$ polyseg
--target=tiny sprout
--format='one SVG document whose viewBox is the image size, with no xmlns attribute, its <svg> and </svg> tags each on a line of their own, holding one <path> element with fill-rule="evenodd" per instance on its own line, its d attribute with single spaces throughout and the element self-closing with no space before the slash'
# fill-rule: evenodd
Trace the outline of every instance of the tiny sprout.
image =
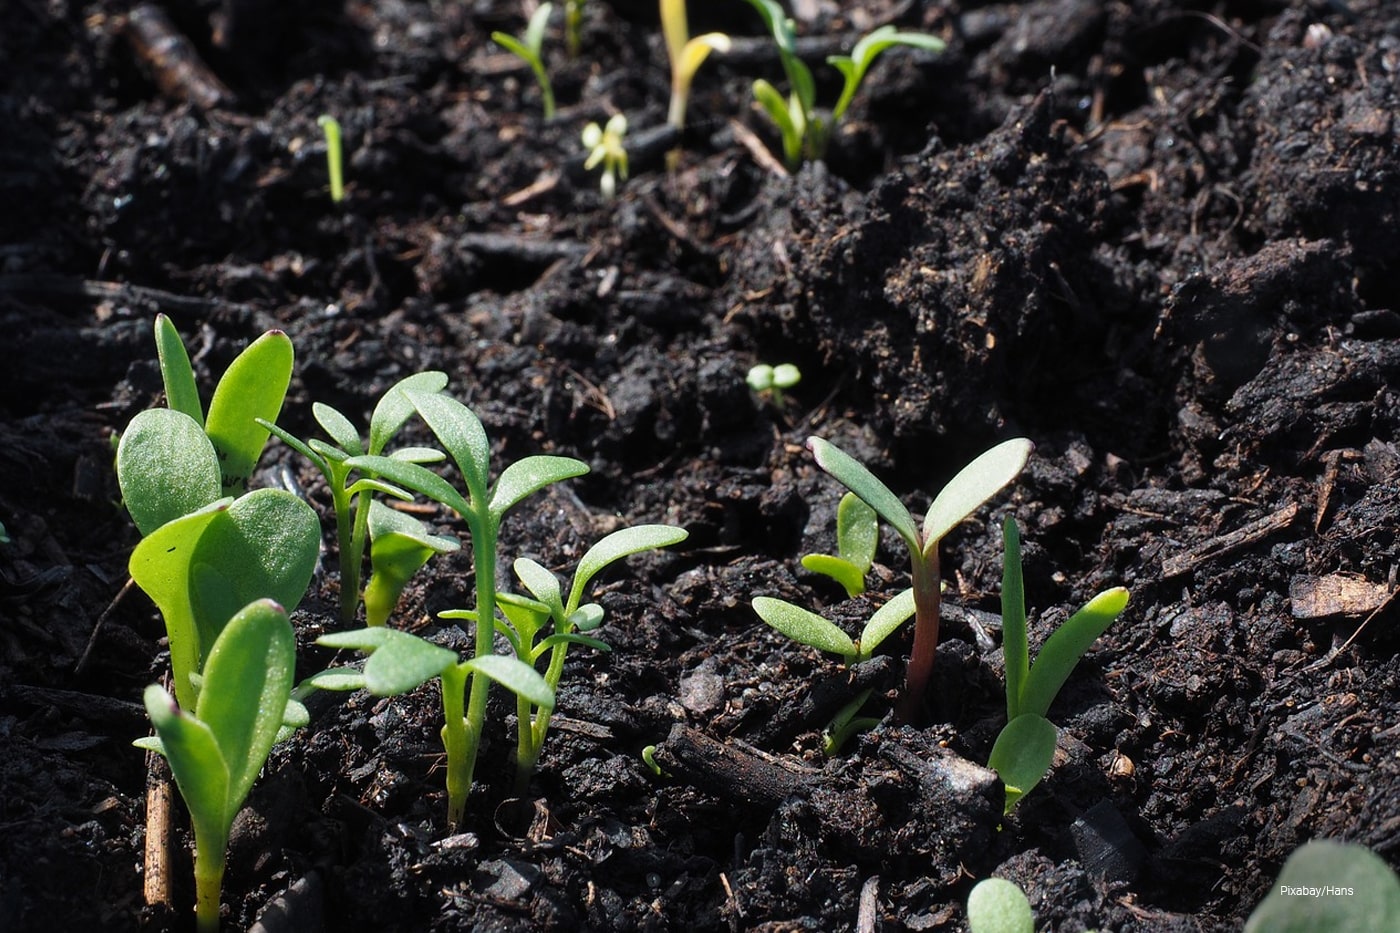
<svg viewBox="0 0 1400 933">
<path fill-rule="evenodd" d="M 728 52 L 731 46 L 731 39 L 723 33 L 714 32 L 691 38 L 688 27 L 685 0 L 660 0 L 660 9 L 662 29 L 671 65 L 671 94 L 668 116 L 668 123 L 680 132 L 684 129 L 689 93 L 695 75 L 702 63 L 712 51 Z"/>
<path fill-rule="evenodd" d="M 490 35 L 497 44 L 521 58 L 531 69 L 541 90 L 543 115 L 547 121 L 555 116 L 556 108 L 552 85 L 543 58 L 543 41 L 548 19 L 553 8 L 551 3 L 542 3 L 530 18 L 524 33 L 519 38 L 497 30 Z"/>
<path fill-rule="evenodd" d="M 1016 521 L 1008 515 L 1003 524 L 1004 555 L 1002 596 L 1003 644 L 1005 664 L 1008 721 L 994 744 L 988 765 L 999 774 L 1006 788 L 1006 813 L 1050 771 L 1057 742 L 1057 728 L 1046 718 L 1052 701 L 1088 648 L 1122 612 L 1129 600 L 1128 590 L 1119 586 L 1100 593 L 1063 623 L 1044 643 L 1032 666 L 1029 656 L 1019 533 Z"/>
<path fill-rule="evenodd" d="M 851 599 L 865 592 L 865 576 L 872 566 L 878 543 L 878 519 L 875 511 L 854 493 L 848 492 L 841 499 L 837 512 L 837 533 L 838 555 L 814 554 L 805 555 L 801 562 L 804 568 L 829 577 L 842 585 Z"/>
<path fill-rule="evenodd" d="M 581 44 L 582 22 L 585 0 L 565 0 L 565 38 L 567 55 L 572 59 L 577 57 L 580 51 Z"/>
<path fill-rule="evenodd" d="M 1019 886 L 1011 881 L 999 878 L 987 878 L 975 885 L 968 898 L 967 907 L 968 924 L 971 933 L 1035 933 L 1034 918 L 1029 900 Z"/>
<path fill-rule="evenodd" d="M 581 137 L 584 147 L 590 151 L 584 166 L 585 170 L 591 170 L 602 164 L 603 170 L 599 187 L 604 198 L 610 200 L 615 196 L 618 179 L 626 180 L 628 173 L 628 154 L 622 142 L 628 129 L 625 114 L 618 113 L 610 117 L 604 129 L 595 122 L 590 122 L 584 129 Z"/>
<path fill-rule="evenodd" d="M 782 408 L 785 402 L 783 391 L 799 383 L 801 379 L 800 369 L 792 364 L 781 364 L 777 366 L 758 364 L 751 368 L 746 377 L 746 382 L 753 391 L 761 396 L 767 394 L 778 408 Z"/>
<path fill-rule="evenodd" d="M 343 177 L 343 155 L 341 127 L 337 120 L 329 115 L 321 115 L 317 120 L 325 136 L 330 194 L 333 203 L 340 204 L 345 200 Z"/>
<path fill-rule="evenodd" d="M 652 744 L 644 747 L 641 751 L 640 756 L 651 772 L 657 777 L 669 777 L 669 774 L 660 766 L 655 757 L 656 745 Z"/>
</svg>

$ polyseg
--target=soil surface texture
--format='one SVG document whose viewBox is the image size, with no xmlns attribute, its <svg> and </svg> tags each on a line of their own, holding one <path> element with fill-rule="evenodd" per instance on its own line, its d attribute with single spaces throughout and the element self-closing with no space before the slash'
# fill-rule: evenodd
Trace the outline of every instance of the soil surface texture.
<svg viewBox="0 0 1400 933">
<path fill-rule="evenodd" d="M 886 23 L 943 37 L 944 53 L 892 48 L 878 60 L 822 159 L 785 172 L 777 133 L 752 101 L 755 78 L 787 85 L 758 13 L 740 0 L 691 5 L 691 28 L 735 37 L 699 69 L 683 134 L 666 130 L 670 72 L 654 3 L 598 0 L 582 5 L 582 46 L 569 57 L 557 4 L 544 47 L 560 110 L 547 121 L 529 68 L 489 40 L 493 30 L 520 33 L 534 5 L 492 0 L 188 1 L 6 0 L 0 37 L 0 557 L 0 930 L 193 930 L 190 831 L 178 794 L 170 805 L 167 903 L 148 903 L 148 810 L 165 778 L 130 742 L 149 733 L 141 693 L 170 669 L 163 622 L 143 592 L 123 586 L 138 533 L 119 503 L 112 444 L 136 412 L 164 403 L 151 326 L 165 312 L 184 335 L 205 393 L 241 347 L 269 328 L 291 335 L 297 368 L 279 424 L 299 437 L 319 436 L 311 404 L 329 403 L 362 425 L 383 391 L 410 372 L 439 369 L 487 427 L 495 468 L 535 453 L 577 456 L 592 472 L 527 499 L 503 523 L 500 587 L 520 590 L 509 563 L 525 555 L 566 577 L 587 546 L 623 524 L 670 522 L 690 532 L 684 544 L 614 565 L 593 587 L 611 652 L 574 648 L 538 771 L 523 792 L 514 787 L 514 708 L 498 688 L 464 824 L 448 826 L 437 684 L 386 700 L 362 692 L 313 694 L 310 724 L 275 749 L 233 830 L 223 927 L 269 931 L 956 931 L 974 882 L 996 874 L 1025 888 L 1042 930 L 1238 930 L 1294 849 L 1313 837 L 1353 841 L 1400 865 L 1400 304 L 1400 10 L 1386 0 L 891 0 L 794 3 L 799 46 L 829 107 L 841 83 L 826 59 Z M 762 624 L 749 600 L 774 595 L 818 610 L 850 631 L 909 583 L 900 539 L 886 528 L 866 594 L 854 598 L 800 566 L 802 554 L 832 551 L 839 488 L 804 446 L 817 434 L 866 462 L 918 516 L 956 470 L 1003 438 L 1028 436 L 1037 447 L 1023 475 L 943 541 L 944 633 L 921 723 L 894 719 L 912 626 L 853 669 Z M 1006 818 L 987 756 L 1006 718 L 1000 625 L 1001 521 L 1011 513 L 1021 525 L 1032 648 L 1095 592 L 1128 586 L 1131 604 L 1077 667 L 1049 712 L 1061 732 L 1055 768 Z M 274 441 L 253 480 L 301 492 L 325 520 L 324 560 L 295 613 L 299 677 L 356 659 L 314 645 L 339 626 L 336 543 L 326 484 L 302 456 Z M 473 605 L 470 546 L 416 575 L 390 624 L 457 648 L 470 640 L 442 611 Z M 605 200 L 579 134 L 625 113 L 631 172 Z M 827 756 L 821 735 L 836 711 L 865 686 L 876 726 Z M 347 199 L 329 199 L 322 113 L 343 125 Z M 744 378 L 756 363 L 796 363 L 803 379 L 778 397 L 752 392 Z M 420 500 L 413 513 L 441 533 L 468 537 L 460 518 Z M 434 440 L 416 419 L 406 441 Z"/>
</svg>

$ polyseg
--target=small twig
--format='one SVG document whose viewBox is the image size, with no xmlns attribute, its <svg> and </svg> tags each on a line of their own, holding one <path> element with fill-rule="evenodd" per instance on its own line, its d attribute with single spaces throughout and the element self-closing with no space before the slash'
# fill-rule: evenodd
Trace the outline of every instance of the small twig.
<svg viewBox="0 0 1400 933">
<path fill-rule="evenodd" d="M 880 880 L 878 875 L 873 875 L 863 884 L 859 900 L 857 923 L 857 933 L 873 933 L 877 930 L 879 885 Z"/>
<path fill-rule="evenodd" d="M 730 127 L 736 139 L 750 154 L 757 165 L 776 177 L 785 178 L 790 174 L 780 160 L 776 158 L 762 140 L 745 125 L 737 120 L 730 120 Z"/>
<path fill-rule="evenodd" d="M 170 773 L 164 758 L 155 752 L 147 752 L 146 829 L 144 859 L 144 898 L 147 906 L 172 911 L 173 907 L 170 886 L 169 844 L 172 797 Z"/>
<path fill-rule="evenodd" d="M 1299 507 L 1295 502 L 1237 530 L 1202 542 L 1164 561 L 1162 568 L 1162 579 L 1168 579 L 1189 572 L 1203 562 L 1235 552 L 1289 526 L 1299 511 Z"/>
<path fill-rule="evenodd" d="M 82 675 L 85 671 L 104 624 L 134 585 L 134 580 L 129 576 L 125 583 L 97 619 L 83 652 L 74 669 L 74 676 Z"/>
</svg>

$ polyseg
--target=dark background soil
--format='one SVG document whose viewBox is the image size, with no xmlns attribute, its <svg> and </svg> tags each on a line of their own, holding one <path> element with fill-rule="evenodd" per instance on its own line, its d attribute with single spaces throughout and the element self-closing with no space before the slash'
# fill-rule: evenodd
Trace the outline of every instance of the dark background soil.
<svg viewBox="0 0 1400 933">
<path fill-rule="evenodd" d="M 292 335 L 299 365 L 282 425 L 311 434 L 310 402 L 327 401 L 362 422 L 379 393 L 406 373 L 439 367 L 489 428 L 498 465 L 538 451 L 583 457 L 594 472 L 536 499 L 507 520 L 503 552 L 562 569 L 619 522 L 670 521 L 691 531 L 686 545 L 610 573 L 602 590 L 611 655 L 575 651 L 540 771 L 526 800 L 510 800 L 510 740 L 502 707 L 464 828 L 448 835 L 434 689 L 388 702 L 357 695 L 317 698 L 312 726 L 275 752 L 237 831 L 225 893 L 227 928 L 246 929 L 270 902 L 299 930 L 960 930 L 971 883 L 996 872 L 1026 887 L 1043 929 L 1235 930 L 1295 846 L 1315 836 L 1358 841 L 1400 865 L 1400 634 L 1393 594 L 1400 555 L 1400 321 L 1394 293 L 1400 244 L 1400 16 L 1384 1 L 799 3 L 824 101 L 837 93 L 821 57 L 886 21 L 944 36 L 945 55 L 892 51 L 877 65 L 826 161 L 789 178 L 764 167 L 743 130 L 776 144 L 749 104 L 752 79 L 781 76 L 750 7 L 735 1 L 692 10 L 693 32 L 719 27 L 745 39 L 701 70 L 678 168 L 639 150 L 616 202 L 602 202 L 577 140 L 584 123 L 624 111 L 638 139 L 664 122 L 668 74 L 652 3 L 588 3 L 582 56 L 570 62 L 549 33 L 560 115 L 543 125 L 529 73 L 487 39 L 525 20 L 506 2 L 171 3 L 162 8 L 227 90 L 159 80 L 129 36 L 152 15 L 112 1 L 8 0 L 0 45 L 0 516 L 10 536 L 0 560 L 0 929 L 186 929 L 189 857 L 177 846 L 175 914 L 142 906 L 145 761 L 128 743 L 147 730 L 139 692 L 165 670 L 160 619 L 139 591 L 115 603 L 136 534 L 118 505 L 110 441 L 135 412 L 161 401 L 150 322 L 164 310 L 184 333 L 207 387 L 245 342 L 274 325 Z M 824 713 L 802 705 L 813 686 L 845 673 L 758 623 L 747 601 L 764 593 L 815 605 L 853 625 L 868 611 L 797 567 L 800 554 L 830 547 L 837 490 L 801 447 L 816 432 L 865 458 L 918 512 L 955 469 L 1002 437 L 1027 435 L 1038 449 L 1021 481 L 944 543 L 950 614 L 928 729 L 881 727 L 833 762 L 819 753 Z M 965 620 L 998 611 L 1000 516 L 1010 510 L 1023 525 L 1033 643 L 1095 591 L 1123 583 L 1133 601 L 1055 702 L 1064 760 L 1001 827 L 987 800 L 949 792 L 948 753 L 983 762 L 1000 725 L 1000 653 Z M 648 743 L 673 756 L 704 735 L 780 782 L 780 795 L 698 768 L 657 780 L 638 759 Z M 435 613 L 470 601 L 466 557 L 435 564 L 409 593 L 397 623 L 453 643 Z M 331 559 L 296 615 L 306 675 L 333 660 L 310 643 L 333 624 L 336 582 Z M 751 395 L 742 378 L 756 361 L 799 363 L 805 376 L 782 410 Z M 344 124 L 350 199 L 338 210 L 327 199 L 320 113 Z M 298 486 L 325 513 L 325 489 L 297 457 L 274 445 L 259 480 Z M 905 571 L 887 540 L 872 599 L 902 589 Z"/>
</svg>

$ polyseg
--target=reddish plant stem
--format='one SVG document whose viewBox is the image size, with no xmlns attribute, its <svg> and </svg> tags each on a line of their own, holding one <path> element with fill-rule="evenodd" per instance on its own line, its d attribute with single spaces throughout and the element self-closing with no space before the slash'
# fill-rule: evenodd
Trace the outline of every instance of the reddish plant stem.
<svg viewBox="0 0 1400 933">
<path fill-rule="evenodd" d="M 941 613 L 941 601 L 938 548 L 936 543 L 927 554 L 918 553 L 914 556 L 911 572 L 915 603 L 915 636 L 907 673 L 905 690 L 897 708 L 897 717 L 905 723 L 916 724 L 922 719 L 922 705 L 931 677 L 939 636 Z"/>
</svg>

